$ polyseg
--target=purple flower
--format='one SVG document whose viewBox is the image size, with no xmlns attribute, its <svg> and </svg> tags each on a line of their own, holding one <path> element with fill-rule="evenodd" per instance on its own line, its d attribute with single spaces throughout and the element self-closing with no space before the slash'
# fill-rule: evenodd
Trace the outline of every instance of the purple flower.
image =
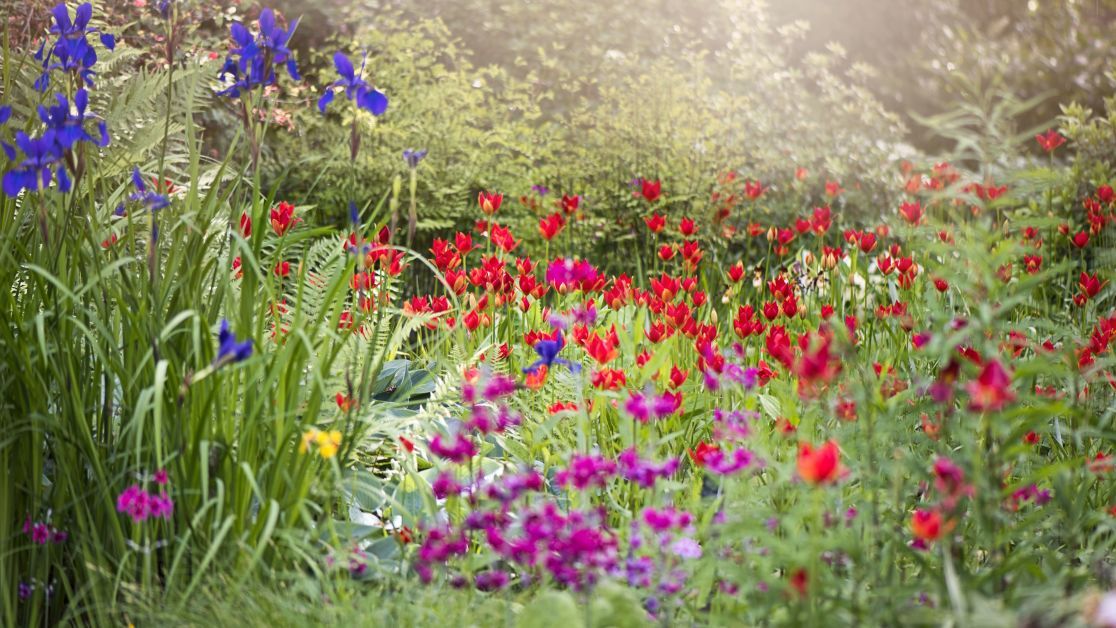
<svg viewBox="0 0 1116 628">
<path fill-rule="evenodd" d="M 557 258 L 549 264 L 546 273 L 546 281 L 553 286 L 556 291 L 564 294 L 578 289 L 585 290 L 591 289 L 599 281 L 599 274 L 595 267 L 586 260 L 575 260 L 567 258 Z"/>
<path fill-rule="evenodd" d="M 252 339 L 248 339 L 244 341 L 238 341 L 235 336 L 230 330 L 228 320 L 222 319 L 218 337 L 219 344 L 217 357 L 214 361 L 215 366 L 231 362 L 239 362 L 244 360 L 251 356 L 252 352 Z"/>
<path fill-rule="evenodd" d="M 137 191 L 130 195 L 130 200 L 141 203 L 147 209 L 152 212 L 156 212 L 170 205 L 170 201 L 166 196 L 159 194 L 153 190 L 149 191 L 138 168 L 134 168 L 132 176 L 133 183 Z"/>
<path fill-rule="evenodd" d="M 754 459 L 753 455 L 750 451 L 741 448 L 732 452 L 731 456 L 727 455 L 723 451 L 719 450 L 715 452 L 706 459 L 705 468 L 714 473 L 720 475 L 731 475 L 751 465 Z"/>
<path fill-rule="evenodd" d="M 71 190 L 71 182 L 67 174 L 65 165 L 61 164 L 62 155 L 57 148 L 56 131 L 48 128 L 40 138 L 30 138 L 25 132 L 17 131 L 15 137 L 15 144 L 23 155 L 23 160 L 17 160 L 16 148 L 6 143 L 0 143 L 9 161 L 19 162 L 3 176 L 2 188 L 5 195 L 15 198 L 22 190 L 36 191 L 41 188 L 46 190 L 53 177 L 57 179 L 58 190 L 65 193 Z"/>
<path fill-rule="evenodd" d="M 692 516 L 689 512 L 675 510 L 673 507 L 667 507 L 661 510 L 649 507 L 643 510 L 642 515 L 643 522 L 648 528 L 657 533 L 661 533 L 668 532 L 672 530 L 682 530 L 688 528 L 692 522 Z"/>
<path fill-rule="evenodd" d="M 130 516 L 135 524 L 145 521 L 151 514 L 152 508 L 151 499 L 147 492 L 143 490 L 141 486 L 137 484 L 133 484 L 126 489 L 118 496 L 117 503 L 117 510 Z"/>
<path fill-rule="evenodd" d="M 158 496 L 152 495 L 148 496 L 150 507 L 150 517 L 159 517 L 169 521 L 173 513 L 174 504 L 165 491 L 162 491 Z"/>
<path fill-rule="evenodd" d="M 165 486 L 168 482 L 168 475 L 166 469 L 159 469 L 153 474 L 153 479 L 155 483 L 161 486 Z"/>
<path fill-rule="evenodd" d="M 81 88 L 75 92 L 73 108 L 64 94 L 56 94 L 57 104 L 50 107 L 40 105 L 38 109 L 39 118 L 46 128 L 53 130 L 57 153 L 61 155 L 71 150 L 75 144 L 83 141 L 91 143 L 99 147 L 106 147 L 110 140 L 104 120 L 97 123 L 99 137 L 91 136 L 85 127 L 87 121 L 97 119 L 96 114 L 88 113 L 88 91 Z"/>
<path fill-rule="evenodd" d="M 693 539 L 688 537 L 680 537 L 673 542 L 670 546 L 670 552 L 675 555 L 681 558 L 690 560 L 700 558 L 703 552 L 699 543 Z"/>
<path fill-rule="evenodd" d="M 533 374 L 537 372 L 539 368 L 544 366 L 549 368 L 554 364 L 566 365 L 571 371 L 575 372 L 579 371 L 580 366 L 565 359 L 557 357 L 559 353 L 565 344 L 564 338 L 560 330 L 554 339 L 538 340 L 533 347 L 540 358 L 527 367 L 522 370 L 527 374 Z"/>
<path fill-rule="evenodd" d="M 438 499 L 443 499 L 451 495 L 458 495 L 462 492 L 464 488 L 461 484 L 457 482 L 454 476 L 451 472 L 443 470 L 437 476 L 431 486 L 434 496 Z"/>
<path fill-rule="evenodd" d="M 522 473 L 505 476 L 486 487 L 486 493 L 489 498 L 500 502 L 506 505 L 511 503 L 527 492 L 538 492 L 544 490 L 544 479 L 536 470 L 529 470 Z"/>
<path fill-rule="evenodd" d="M 715 438 L 719 440 L 742 440 L 748 437 L 750 433 L 750 423 L 757 415 L 751 412 L 739 411 L 725 411 L 719 408 L 714 410 L 714 430 Z"/>
<path fill-rule="evenodd" d="M 460 464 L 464 463 L 477 454 L 477 449 L 474 443 L 467 436 L 458 433 L 454 438 L 453 442 L 448 444 L 444 442 L 440 434 L 436 434 L 430 442 L 429 447 L 431 452 L 436 455 L 447 460 Z"/>
<path fill-rule="evenodd" d="M 427 149 L 407 149 L 403 151 L 403 157 L 409 168 L 416 169 L 421 160 L 424 159 L 427 154 Z"/>
<path fill-rule="evenodd" d="M 482 591 L 493 591 L 505 588 L 509 583 L 510 579 L 507 573 L 501 570 L 489 570 L 478 573 L 475 578 L 476 588 Z"/>
<path fill-rule="evenodd" d="M 644 488 L 652 488 L 657 480 L 661 478 L 666 478 L 674 474 L 677 470 L 680 462 L 678 458 L 671 458 L 660 464 L 656 464 L 650 461 L 640 459 L 636 448 L 632 447 L 622 452 L 617 458 L 620 474 L 630 481 Z"/>
<path fill-rule="evenodd" d="M 572 485 L 576 490 L 584 490 L 591 487 L 604 487 L 616 472 L 616 464 L 611 460 L 595 455 L 589 455 L 573 454 L 568 468 L 560 471 L 555 476 L 555 482 L 562 486 Z"/>
<path fill-rule="evenodd" d="M 386 111 L 388 104 L 388 99 L 382 92 L 371 87 L 361 76 L 364 70 L 367 54 L 364 54 L 359 73 L 355 70 L 351 61 L 343 52 L 339 51 L 333 55 L 334 66 L 341 77 L 327 86 L 318 102 L 318 110 L 323 113 L 334 98 L 334 88 L 339 87 L 343 88 L 347 98 L 356 104 L 358 108 L 367 110 L 375 116 L 380 116 Z M 418 162 L 425 154 L 424 150 L 421 155 L 415 159 L 412 168 L 417 167 Z M 403 154 L 410 164 L 412 159 L 406 155 L 408 151 Z"/>
<path fill-rule="evenodd" d="M 21 601 L 25 601 L 29 599 L 33 592 L 33 585 L 29 583 L 25 582 L 20 582 L 18 585 L 18 596 Z"/>
<path fill-rule="evenodd" d="M 48 543 L 50 539 L 50 528 L 44 523 L 36 523 L 32 526 L 31 533 L 31 538 L 33 542 L 40 545 L 44 545 Z"/>
<path fill-rule="evenodd" d="M 531 190 L 541 197 L 545 196 L 549 193 L 549 189 L 547 187 L 540 184 L 536 184 L 531 186 Z"/>
<path fill-rule="evenodd" d="M 219 74 L 221 80 L 232 83 L 217 94 L 221 96 L 239 97 L 242 92 L 273 84 L 276 80 L 274 64 L 285 65 L 289 76 L 296 81 L 301 80 L 292 51 L 288 47 L 289 41 L 298 24 L 297 19 L 286 30 L 278 26 L 272 9 L 264 8 L 259 17 L 259 33 L 254 37 L 242 23 L 234 22 L 230 27 L 230 34 L 236 45 L 230 52 Z"/>
<path fill-rule="evenodd" d="M 87 40 L 89 34 L 99 34 L 100 43 L 111 52 L 115 47 L 115 37 L 88 26 L 92 15 L 92 7 L 90 3 L 84 3 L 77 8 L 72 22 L 65 3 L 60 3 L 52 9 L 52 24 L 50 32 L 58 37 L 47 49 L 45 40 L 35 55 L 35 59 L 41 62 L 43 72 L 34 83 L 34 88 L 39 91 L 46 91 L 50 82 L 50 72 L 57 69 L 76 75 L 83 85 L 92 85 L 93 67 L 97 60 L 97 54 Z"/>
<path fill-rule="evenodd" d="M 495 374 L 487 381 L 483 391 L 483 396 L 485 400 L 492 402 L 512 394 L 516 391 L 517 385 L 514 379 L 505 375 Z"/>
<path fill-rule="evenodd" d="M 640 588 L 646 588 L 650 587 L 655 567 L 654 561 L 649 556 L 640 556 L 629 558 L 625 563 L 627 579 L 629 586 Z"/>
<path fill-rule="evenodd" d="M 367 553 L 358 547 L 353 550 L 349 560 L 348 569 L 350 577 L 357 578 L 363 575 L 366 571 L 368 566 L 367 559 Z"/>
</svg>

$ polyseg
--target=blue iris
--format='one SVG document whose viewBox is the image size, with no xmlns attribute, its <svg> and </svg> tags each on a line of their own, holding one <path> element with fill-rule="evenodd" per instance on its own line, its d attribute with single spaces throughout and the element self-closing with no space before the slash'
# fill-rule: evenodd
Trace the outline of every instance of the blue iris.
<svg viewBox="0 0 1116 628">
<path fill-rule="evenodd" d="M 415 169 L 421 161 L 427 154 L 427 149 L 411 150 L 413 149 L 407 149 L 403 151 L 403 157 L 408 166 L 412 169 Z"/>
<path fill-rule="evenodd" d="M 103 33 L 98 29 L 89 27 L 89 22 L 92 16 L 92 7 L 90 3 L 85 3 L 79 6 L 72 21 L 65 3 L 61 3 L 52 9 L 53 23 L 49 31 L 58 37 L 47 49 L 47 42 L 43 42 L 35 56 L 42 65 L 43 72 L 35 82 L 34 87 L 39 91 L 45 91 L 50 84 L 50 71 L 57 69 L 76 74 L 84 85 L 92 85 L 93 66 L 97 60 L 97 54 L 87 40 L 89 34 L 99 34 L 100 43 L 111 52 L 115 47 L 115 38 L 112 34 Z"/>
<path fill-rule="evenodd" d="M 334 54 L 333 61 L 340 78 L 327 86 L 324 93 L 318 102 L 318 110 L 323 113 L 334 98 L 334 88 L 342 87 L 348 99 L 356 103 L 357 107 L 370 112 L 375 116 L 381 115 L 386 111 L 388 104 L 388 99 L 383 93 L 369 85 L 361 76 L 363 72 L 367 55 L 365 53 L 359 72 L 355 70 L 351 60 L 342 52 L 338 51 Z"/>
<path fill-rule="evenodd" d="M 539 368 L 544 366 L 548 368 L 555 364 L 564 365 L 568 367 L 571 371 L 576 372 L 580 369 L 580 365 L 571 362 L 563 358 L 559 358 L 558 354 L 564 346 L 564 338 L 560 331 L 555 339 L 539 340 L 533 347 L 540 358 L 533 363 L 522 370 L 527 374 L 533 374 L 537 372 Z"/>
<path fill-rule="evenodd" d="M 85 121 L 97 118 L 92 114 L 87 114 L 88 102 L 88 92 L 84 89 L 79 89 L 74 96 L 74 105 L 72 109 L 66 97 L 60 93 L 56 95 L 58 104 L 51 107 L 40 106 L 38 110 L 39 116 L 46 128 L 54 130 L 57 143 L 57 149 L 60 154 L 70 150 L 79 142 L 86 141 L 101 147 L 107 146 L 110 141 L 104 120 L 98 122 L 99 137 L 95 138 L 85 130 Z"/>
<path fill-rule="evenodd" d="M 2 183 L 3 193 L 10 197 L 15 197 L 24 189 L 32 191 L 48 187 L 53 176 L 56 176 L 59 190 L 67 193 L 71 188 L 71 182 L 66 173 L 65 166 L 60 163 L 61 156 L 57 149 L 56 132 L 48 128 L 40 138 L 30 138 L 25 132 L 17 131 L 14 142 L 25 157 L 4 175 Z M 17 161 L 17 154 L 15 148 L 3 142 L 2 147 L 10 161 Z"/>
<path fill-rule="evenodd" d="M 234 22 L 230 27 L 230 34 L 236 45 L 230 52 L 219 74 L 222 80 L 232 79 L 231 85 L 217 94 L 222 96 L 239 97 L 242 92 L 276 83 L 274 64 L 285 64 L 289 76 L 294 80 L 301 80 L 293 54 L 288 45 L 299 21 L 294 21 L 287 30 L 277 25 L 274 13 L 270 8 L 264 8 L 259 17 L 260 32 L 254 37 L 241 22 Z"/>
<path fill-rule="evenodd" d="M 132 177 L 133 183 L 137 191 L 130 196 L 130 200 L 140 202 L 149 210 L 153 212 L 163 209 L 171 204 L 168 198 L 153 191 L 148 190 L 138 169 L 134 168 Z"/>
<path fill-rule="evenodd" d="M 235 362 L 239 362 L 244 360 L 251 356 L 253 349 L 253 344 L 250 338 L 243 341 L 238 341 L 234 334 L 230 331 L 227 319 L 222 319 L 218 337 L 219 346 L 215 363 Z"/>
</svg>

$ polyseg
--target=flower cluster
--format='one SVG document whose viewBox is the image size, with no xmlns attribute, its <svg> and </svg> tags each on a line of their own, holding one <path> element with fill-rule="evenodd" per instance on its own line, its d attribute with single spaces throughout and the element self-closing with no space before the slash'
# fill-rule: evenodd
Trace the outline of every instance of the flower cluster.
<svg viewBox="0 0 1116 628">
<path fill-rule="evenodd" d="M 89 35 L 98 34 L 101 45 L 111 51 L 115 49 L 115 37 L 90 26 L 93 12 L 91 2 L 78 5 L 72 21 L 66 3 L 57 4 L 52 10 L 52 23 L 50 33 L 56 37 L 52 41 L 44 40 L 34 58 L 41 63 L 42 71 L 34 86 L 39 91 L 46 91 L 50 84 L 51 72 L 57 70 L 73 75 L 82 86 L 92 86 L 93 67 L 98 59 L 96 51 L 87 39 Z"/>
<path fill-rule="evenodd" d="M 167 493 L 168 478 L 165 470 L 159 470 L 150 478 L 159 488 L 159 493 L 149 492 L 144 488 L 144 483 L 136 483 L 129 486 L 118 495 L 116 508 L 118 512 L 126 514 L 137 524 L 142 523 L 150 518 L 161 518 L 169 521 L 173 514 L 174 508 L 174 503 Z"/>
<path fill-rule="evenodd" d="M 297 19 L 286 30 L 280 26 L 272 9 L 264 8 L 259 15 L 257 32 L 254 36 L 243 23 L 236 21 L 230 27 L 230 35 L 234 43 L 219 73 L 219 77 L 226 85 L 217 95 L 236 98 L 255 89 L 275 84 L 276 80 L 275 65 L 284 65 L 292 80 L 301 80 L 293 54 L 288 46 L 290 39 L 298 25 Z"/>
<path fill-rule="evenodd" d="M 33 543 L 40 545 L 45 545 L 49 543 L 58 544 L 65 542 L 68 537 L 67 533 L 51 525 L 47 522 L 35 521 L 28 515 L 25 519 L 22 529 L 23 534 L 29 537 Z"/>
</svg>

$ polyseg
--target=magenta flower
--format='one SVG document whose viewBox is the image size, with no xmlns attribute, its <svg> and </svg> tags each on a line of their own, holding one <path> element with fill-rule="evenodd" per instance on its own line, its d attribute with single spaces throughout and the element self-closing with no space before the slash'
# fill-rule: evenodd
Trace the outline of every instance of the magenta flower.
<svg viewBox="0 0 1116 628">
<path fill-rule="evenodd" d="M 472 457 L 476 455 L 478 451 L 475 444 L 466 436 L 461 434 L 457 434 L 452 442 L 447 444 L 443 440 L 441 434 L 436 434 L 429 444 L 430 451 L 434 454 L 440 457 L 455 463 L 462 464 L 466 462 Z"/>
<path fill-rule="evenodd" d="M 632 447 L 622 452 L 617 459 L 620 475 L 632 482 L 644 488 L 652 488 L 658 479 L 669 477 L 677 471 L 680 462 L 678 458 L 671 458 L 658 465 L 648 460 L 640 459 L 636 448 Z"/>
<path fill-rule="evenodd" d="M 595 288 L 600 279 L 598 272 L 594 266 L 585 260 L 575 260 L 568 258 L 556 258 L 548 267 L 546 273 L 546 280 L 558 293 L 565 294 L 579 290 L 584 291 L 589 291 Z"/>
<path fill-rule="evenodd" d="M 158 496 L 151 495 L 147 496 L 150 504 L 150 517 L 160 517 L 165 520 L 169 520 L 173 514 L 174 503 L 169 497 L 166 491 L 162 491 Z"/>
<path fill-rule="evenodd" d="M 560 471 L 555 476 L 555 481 L 558 485 L 565 486 L 571 485 L 578 490 L 584 490 L 591 487 L 604 487 L 616 472 L 616 463 L 610 460 L 596 455 L 589 455 L 573 454 L 568 468 Z"/>
<path fill-rule="evenodd" d="M 117 508 L 118 512 L 125 513 L 131 517 L 134 523 L 139 523 L 147 519 L 151 514 L 151 499 L 147 492 L 138 484 L 133 484 L 126 489 L 118 496 L 117 503 Z"/>
</svg>

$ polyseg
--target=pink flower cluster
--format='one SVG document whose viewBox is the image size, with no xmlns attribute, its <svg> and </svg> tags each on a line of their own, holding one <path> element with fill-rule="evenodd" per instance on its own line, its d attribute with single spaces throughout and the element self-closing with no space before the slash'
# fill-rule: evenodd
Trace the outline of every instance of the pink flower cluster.
<svg viewBox="0 0 1116 628">
<path fill-rule="evenodd" d="M 67 533 L 52 526 L 45 522 L 33 522 L 30 516 L 26 517 L 22 530 L 25 535 L 29 536 L 34 543 L 41 545 L 45 545 L 49 543 L 59 544 L 65 541 L 68 537 Z"/>
<path fill-rule="evenodd" d="M 603 280 L 594 266 L 586 260 L 575 260 L 567 258 L 558 258 L 551 262 L 546 271 L 546 281 L 552 286 L 554 290 L 562 294 L 566 294 L 577 290 L 588 291 L 595 289 Z"/>
<path fill-rule="evenodd" d="M 117 511 L 126 514 L 131 517 L 134 523 L 141 523 L 150 518 L 162 518 L 168 521 L 173 514 L 174 503 L 165 489 L 161 489 L 158 494 L 148 492 L 142 484 L 136 483 L 127 488 L 117 497 Z M 159 470 L 154 475 L 154 481 L 157 485 L 165 487 L 168 481 L 165 470 Z"/>
</svg>

